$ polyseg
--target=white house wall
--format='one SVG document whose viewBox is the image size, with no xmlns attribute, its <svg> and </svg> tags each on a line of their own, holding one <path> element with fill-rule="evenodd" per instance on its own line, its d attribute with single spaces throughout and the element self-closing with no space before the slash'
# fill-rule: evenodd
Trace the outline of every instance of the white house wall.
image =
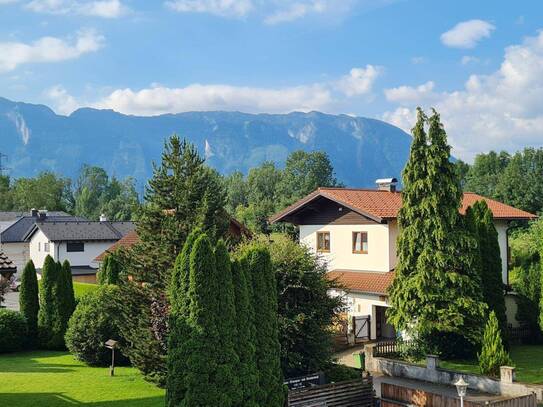
<svg viewBox="0 0 543 407">
<path fill-rule="evenodd" d="M 37 230 L 33 235 L 29 243 L 29 248 L 30 258 L 33 260 L 35 267 L 41 269 L 43 266 L 46 257 L 49 255 L 55 260 L 58 260 L 56 256 L 55 243 L 50 241 L 41 230 Z M 49 250 L 47 253 L 44 249 L 45 243 L 49 243 Z"/>
<path fill-rule="evenodd" d="M 502 275 L 503 283 L 508 285 L 508 242 L 507 235 L 508 221 L 497 220 L 494 222 L 498 233 L 498 240 L 500 248 L 500 253 L 502 264 Z"/>
<path fill-rule="evenodd" d="M 308 246 L 314 253 L 316 250 L 316 240 L 317 232 L 330 232 L 330 253 L 321 253 L 322 257 L 328 264 L 330 270 L 340 269 L 345 270 L 361 270 L 386 272 L 391 270 L 390 239 L 390 234 L 388 224 L 343 225 L 300 225 L 300 242 Z M 364 254 L 352 253 L 352 232 L 367 232 L 368 240 L 368 253 Z"/>
<path fill-rule="evenodd" d="M 90 266 L 94 259 L 95 258 L 102 253 L 112 245 L 115 241 L 96 241 L 90 242 L 86 241 L 84 244 L 84 252 L 67 252 L 67 242 L 59 242 L 56 253 L 60 262 L 68 260 L 72 266 Z"/>
</svg>

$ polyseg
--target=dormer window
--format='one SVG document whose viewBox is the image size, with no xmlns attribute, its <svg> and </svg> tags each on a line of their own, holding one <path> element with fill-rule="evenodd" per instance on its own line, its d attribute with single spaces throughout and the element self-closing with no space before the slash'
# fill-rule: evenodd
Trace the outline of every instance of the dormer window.
<svg viewBox="0 0 543 407">
<path fill-rule="evenodd" d="M 330 252 L 330 232 L 317 232 L 317 252 L 326 253 Z"/>
<path fill-rule="evenodd" d="M 352 252 L 358 254 L 367 254 L 368 252 L 368 237 L 367 232 L 353 232 L 352 237 Z"/>
</svg>

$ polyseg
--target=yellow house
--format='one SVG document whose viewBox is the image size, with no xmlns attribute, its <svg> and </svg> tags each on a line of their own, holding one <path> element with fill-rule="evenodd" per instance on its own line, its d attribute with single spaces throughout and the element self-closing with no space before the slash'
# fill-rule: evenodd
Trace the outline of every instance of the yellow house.
<svg viewBox="0 0 543 407">
<path fill-rule="evenodd" d="M 347 300 L 349 321 L 353 321 L 352 328 L 355 338 L 359 340 L 377 340 L 395 337 L 394 328 L 386 322 L 385 310 L 389 306 L 387 290 L 394 278 L 394 270 L 397 262 L 396 245 L 398 230 L 397 215 L 402 203 L 401 192 L 395 190 L 396 178 L 377 180 L 378 189 L 320 188 L 272 217 L 270 222 L 288 222 L 298 226 L 300 243 L 309 247 L 326 261 L 330 278 L 336 278 L 345 287 L 346 292 L 331 292 L 330 295 L 345 295 Z M 473 193 L 464 193 L 461 213 L 477 201 L 484 199 L 493 213 L 495 226 L 497 230 L 502 262 L 502 278 L 505 286 L 509 285 L 509 274 L 508 261 L 509 256 L 508 233 L 512 221 L 535 219 L 535 215 Z M 508 309 L 508 322 L 515 327 L 519 323 L 514 319 L 516 304 L 512 297 L 506 296 L 506 302 Z"/>
</svg>

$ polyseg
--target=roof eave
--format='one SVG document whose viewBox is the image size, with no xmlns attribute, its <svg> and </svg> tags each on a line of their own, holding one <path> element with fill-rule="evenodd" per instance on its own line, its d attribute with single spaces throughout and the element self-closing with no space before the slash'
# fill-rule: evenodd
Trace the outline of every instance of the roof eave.
<svg viewBox="0 0 543 407">
<path fill-rule="evenodd" d="M 288 216 L 312 202 L 317 198 L 322 197 L 330 200 L 334 202 L 338 203 L 347 208 L 361 215 L 369 218 L 379 223 L 384 223 L 386 220 L 386 218 L 382 218 L 361 210 L 348 204 L 343 201 L 336 198 L 328 194 L 324 191 L 319 190 L 314 192 L 315 195 L 310 198 L 306 200 L 301 200 L 298 205 L 296 205 L 284 212 L 280 212 L 268 219 L 271 224 L 283 221 L 284 218 Z"/>
</svg>

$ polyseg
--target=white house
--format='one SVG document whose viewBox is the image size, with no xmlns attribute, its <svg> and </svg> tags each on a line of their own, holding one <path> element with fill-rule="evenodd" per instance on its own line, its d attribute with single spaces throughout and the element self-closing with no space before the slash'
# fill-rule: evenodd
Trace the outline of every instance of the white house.
<svg viewBox="0 0 543 407">
<path fill-rule="evenodd" d="M 109 222 L 105 218 L 100 221 L 60 221 L 36 222 L 24 237 L 29 243 L 29 255 L 37 269 L 41 269 L 48 254 L 56 261 L 62 262 L 67 259 L 72 267 L 73 280 L 85 282 L 95 282 L 97 269 L 93 265 L 94 259 L 122 237 L 134 230 L 133 222 Z"/>
<path fill-rule="evenodd" d="M 320 188 L 271 218 L 271 222 L 289 222 L 299 226 L 299 236 L 300 242 L 320 254 L 327 263 L 330 278 L 336 278 L 346 289 L 346 298 L 349 306 L 348 315 L 354 322 L 355 335 L 360 339 L 374 340 L 396 336 L 392 327 L 386 322 L 385 310 L 389 306 L 387 290 L 394 278 L 394 270 L 397 262 L 396 245 L 398 230 L 397 215 L 402 203 L 401 193 L 395 190 L 395 179 L 378 180 L 379 189 Z M 502 264 L 502 278 L 505 285 L 509 284 L 508 267 L 508 231 L 511 221 L 534 219 L 535 215 L 473 193 L 465 193 L 460 211 L 464 213 L 467 208 L 479 200 L 485 200 L 493 213 L 499 241 Z M 508 322 L 516 326 L 514 307 L 517 306 L 512 299 L 505 297 L 508 308 Z M 344 293 L 335 292 L 331 295 L 339 295 Z"/>
<path fill-rule="evenodd" d="M 72 216 L 64 212 L 49 212 L 42 210 L 40 211 L 33 209 L 29 212 L 0 212 L 0 251 L 4 252 L 11 260 L 17 269 L 16 275 L 20 275 L 26 264 L 30 259 L 30 249 L 29 242 L 24 238 L 37 222 L 76 221 L 82 221 L 87 219 Z"/>
</svg>

